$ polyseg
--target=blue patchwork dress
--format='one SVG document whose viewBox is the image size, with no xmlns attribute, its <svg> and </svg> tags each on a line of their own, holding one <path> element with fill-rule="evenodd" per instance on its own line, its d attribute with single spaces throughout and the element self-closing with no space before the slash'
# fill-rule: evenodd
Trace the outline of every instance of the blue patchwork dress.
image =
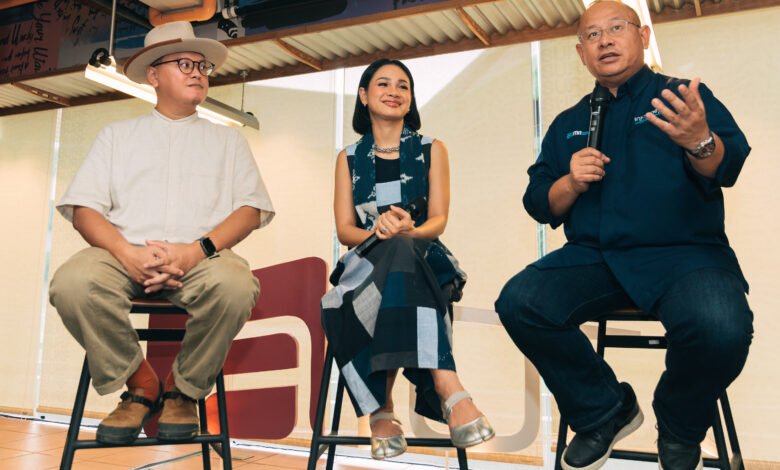
<svg viewBox="0 0 780 470">
<path fill-rule="evenodd" d="M 369 414 L 382 407 L 386 400 L 387 371 L 402 368 L 405 376 L 416 386 L 416 413 L 443 423 L 441 401 L 434 389 L 430 369 L 456 370 L 452 354 L 452 324 L 451 303 L 460 299 L 466 276 L 451 253 L 438 239 L 433 241 L 404 237 L 395 237 L 378 243 L 373 249 L 361 255 L 352 249 L 340 259 L 331 277 L 334 287 L 321 300 L 323 326 L 358 416 Z M 398 160 L 381 160 L 372 151 L 373 137 L 370 133 L 346 149 L 358 227 L 373 230 L 379 215 L 393 205 L 404 207 L 421 196 L 425 202 L 414 223 L 418 227 L 427 220 L 428 177 L 432 139 L 403 128 Z"/>
</svg>

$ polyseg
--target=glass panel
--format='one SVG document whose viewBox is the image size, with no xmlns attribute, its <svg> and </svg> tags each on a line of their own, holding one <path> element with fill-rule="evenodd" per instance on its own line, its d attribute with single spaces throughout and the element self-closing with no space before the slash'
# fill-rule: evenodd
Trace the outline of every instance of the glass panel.
<svg viewBox="0 0 780 470">
<path fill-rule="evenodd" d="M 50 170 L 52 163 L 56 110 L 28 114 L 0 117 L 0 211 L 3 215 L 3 228 L 0 232 L 0 245 L 4 247 L 0 252 L 0 297 L 3 303 L 0 318 L 0 357 L 5 358 L 0 367 L 10 383 L 15 385 L 0 388 L 0 408 L 4 411 L 31 414 L 34 406 L 35 375 L 37 371 L 41 309 L 45 256 L 45 246 L 49 208 Z"/>
<path fill-rule="evenodd" d="M 128 99 L 114 102 L 64 109 L 62 113 L 61 137 L 55 201 L 59 200 L 66 190 L 101 129 L 112 122 L 141 116 L 151 111 L 152 105 L 136 99 Z M 74 399 L 84 356 L 83 350 L 67 331 L 55 309 L 47 303 L 39 410 L 43 414 L 59 413 L 70 414 Z M 56 211 L 53 218 L 52 250 L 48 282 L 59 267 L 76 252 L 88 246 L 71 224 Z M 101 397 L 91 390 L 86 407 L 87 412 L 109 412 L 118 400 L 118 394 Z"/>
</svg>

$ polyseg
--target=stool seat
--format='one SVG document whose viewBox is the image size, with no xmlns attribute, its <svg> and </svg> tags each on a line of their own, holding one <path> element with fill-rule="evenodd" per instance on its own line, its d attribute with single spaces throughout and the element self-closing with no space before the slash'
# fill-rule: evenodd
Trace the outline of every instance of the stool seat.
<svg viewBox="0 0 780 470">
<path fill-rule="evenodd" d="M 169 309 L 173 309 L 182 310 L 177 307 L 171 302 L 165 299 L 141 298 L 135 298 L 130 301 L 134 309 L 135 308 L 164 307 Z"/>
<path fill-rule="evenodd" d="M 658 318 L 638 308 L 628 308 L 608 311 L 593 320 L 598 323 L 596 351 L 599 356 L 604 357 L 606 348 L 657 349 L 667 349 L 667 342 L 664 336 L 623 335 L 607 334 L 607 322 L 612 321 L 659 321 Z M 735 426 L 726 391 L 718 400 L 721 409 L 716 408 L 716 417 L 712 427 L 718 453 L 717 458 L 704 458 L 704 466 L 728 470 L 734 469 L 745 470 L 742 458 Z M 612 450 L 610 458 L 639 461 L 654 462 L 659 458 L 656 453 L 619 450 Z M 565 448 L 568 429 L 568 425 L 561 415 L 556 448 L 555 470 L 560 470 L 562 455 Z M 730 460 L 723 429 L 724 422 L 732 454 Z M 722 409 L 723 423 L 720 417 Z"/>
<path fill-rule="evenodd" d="M 138 438 L 131 444 L 119 446 L 102 443 L 96 440 L 79 440 L 78 436 L 91 379 L 87 357 L 85 356 L 60 466 L 60 470 L 71 470 L 75 450 L 111 447 L 129 447 L 163 445 L 180 445 L 201 444 L 203 469 L 211 470 L 210 452 L 209 445 L 214 446 L 223 461 L 223 470 L 228 470 L 232 468 L 223 372 L 221 369 L 217 376 L 216 381 L 220 434 L 208 434 L 205 399 L 199 399 L 198 404 L 201 434 L 189 440 L 180 442 L 162 441 L 155 437 Z M 188 315 L 187 311 L 164 299 L 154 299 L 142 298 L 132 300 L 131 314 L 164 315 Z M 181 341 L 186 333 L 182 326 L 171 328 L 136 328 L 140 341 Z"/>
<path fill-rule="evenodd" d="M 626 308 L 624 309 L 618 309 L 611 311 L 605 313 L 594 320 L 598 322 L 604 320 L 608 321 L 612 320 L 619 321 L 658 321 L 658 318 L 650 314 L 649 314 L 638 308 Z"/>
<path fill-rule="evenodd" d="M 188 314 L 185 309 L 180 308 L 169 301 L 164 299 L 137 298 L 131 300 L 131 309 L 130 313 L 151 314 Z"/>
</svg>

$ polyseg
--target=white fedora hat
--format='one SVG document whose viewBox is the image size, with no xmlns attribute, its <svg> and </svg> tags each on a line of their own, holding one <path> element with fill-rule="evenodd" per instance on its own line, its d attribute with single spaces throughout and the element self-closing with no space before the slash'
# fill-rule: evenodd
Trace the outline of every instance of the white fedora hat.
<svg viewBox="0 0 780 470">
<path fill-rule="evenodd" d="M 228 55 L 228 50 L 222 43 L 216 40 L 205 38 L 197 38 L 190 23 L 186 21 L 179 21 L 162 24 L 154 28 L 146 35 L 143 48 L 128 59 L 125 63 L 123 68 L 126 76 L 137 83 L 147 83 L 146 76 L 146 68 L 161 57 L 178 52 L 193 52 L 201 54 L 218 68 L 224 63 Z"/>
</svg>

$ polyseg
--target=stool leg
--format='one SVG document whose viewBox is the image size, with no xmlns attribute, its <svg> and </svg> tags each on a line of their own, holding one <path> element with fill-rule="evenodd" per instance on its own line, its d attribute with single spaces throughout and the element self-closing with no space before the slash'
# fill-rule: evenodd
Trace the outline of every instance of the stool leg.
<svg viewBox="0 0 780 470">
<path fill-rule="evenodd" d="M 716 444 L 718 455 L 718 466 L 723 470 L 729 470 L 730 467 L 728 451 L 726 445 L 721 419 L 721 416 L 716 404 L 715 422 L 713 424 L 713 432 Z"/>
<path fill-rule="evenodd" d="M 70 424 L 68 430 L 60 466 L 60 470 L 70 470 L 71 468 L 75 450 L 73 446 L 78 439 L 79 432 L 91 378 L 89 371 L 88 362 L 85 356 L 73 408 Z"/>
<path fill-rule="evenodd" d="M 223 461 L 223 470 L 232 470 L 232 461 L 230 443 L 228 424 L 228 411 L 226 403 L 226 396 L 223 371 L 221 369 L 216 379 L 217 397 L 219 412 L 220 432 L 223 436 L 222 443 L 222 452 L 221 456 Z"/>
<path fill-rule="evenodd" d="M 345 381 L 343 376 L 339 374 L 334 410 L 331 427 L 331 434 L 337 434 L 339 429 L 341 410 L 345 386 Z M 330 449 L 329 447 L 326 470 L 332 470 L 336 452 L 336 444 L 331 444 Z"/>
<path fill-rule="evenodd" d="M 554 470 L 562 470 L 561 462 L 564 449 L 565 451 L 567 434 L 568 430 L 568 426 L 561 416 L 559 427 L 556 448 L 556 452 L 554 464 Z"/>
<path fill-rule="evenodd" d="M 208 434 L 207 421 L 206 408 L 205 403 L 205 399 L 201 399 L 197 400 L 199 417 L 200 425 L 200 434 Z M 202 452 L 202 456 L 203 466 L 204 470 L 211 470 L 210 461 L 210 451 L 208 443 L 201 443 Z"/>
<path fill-rule="evenodd" d="M 561 470 L 562 466 L 561 465 L 563 451 L 565 450 L 568 430 L 568 426 L 561 415 L 556 448 L 556 453 L 554 465 L 555 470 Z M 603 358 L 605 354 L 605 342 L 607 326 L 607 320 L 599 320 L 598 323 L 596 347 L 596 351 L 599 356 Z"/>
<path fill-rule="evenodd" d="M 596 351 L 599 356 L 603 358 L 605 354 L 605 348 L 607 324 L 607 320 L 599 320 L 598 324 L 597 337 Z"/>
<path fill-rule="evenodd" d="M 459 466 L 459 470 L 468 470 L 468 464 L 466 450 L 460 448 L 456 448 L 457 452 L 458 462 Z"/>
<path fill-rule="evenodd" d="M 744 470 L 744 465 L 739 444 L 734 421 L 729 402 L 727 393 L 724 390 L 724 393 L 720 399 L 720 403 L 722 410 L 729 442 L 732 452 L 732 463 L 731 467 L 740 470 Z"/>
<path fill-rule="evenodd" d="M 328 395 L 333 359 L 332 352 L 329 344 L 327 347 L 319 392 L 311 443 L 310 452 L 307 468 L 307 470 L 315 470 L 317 461 L 320 454 L 319 450 L 325 411 L 327 406 L 327 395 Z"/>
</svg>

